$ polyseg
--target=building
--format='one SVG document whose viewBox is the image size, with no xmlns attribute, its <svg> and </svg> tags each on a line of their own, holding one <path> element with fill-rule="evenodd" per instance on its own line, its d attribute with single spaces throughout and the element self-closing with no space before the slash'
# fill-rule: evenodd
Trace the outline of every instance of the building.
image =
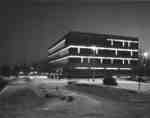
<svg viewBox="0 0 150 118">
<path fill-rule="evenodd" d="M 107 72 L 111 72 L 111 74 L 116 75 L 127 75 L 132 74 L 132 69 L 138 62 L 138 49 L 139 43 L 138 38 L 115 35 L 99 34 L 90 33 L 76 32 L 69 32 L 69 33 L 62 37 L 62 38 L 52 45 L 50 47 L 48 50 L 49 63 L 55 65 L 54 70 L 58 73 L 60 73 L 63 77 L 72 78 L 89 78 L 93 77 L 95 78 L 104 76 Z"/>
</svg>

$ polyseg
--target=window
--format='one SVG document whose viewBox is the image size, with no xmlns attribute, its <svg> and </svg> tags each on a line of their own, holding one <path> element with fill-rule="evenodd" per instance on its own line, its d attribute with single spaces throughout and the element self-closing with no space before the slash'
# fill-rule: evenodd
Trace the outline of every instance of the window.
<svg viewBox="0 0 150 118">
<path fill-rule="evenodd" d="M 79 54 L 77 52 L 77 48 L 71 48 L 70 49 L 69 48 L 70 54 L 75 55 Z"/>
<path fill-rule="evenodd" d="M 111 60 L 109 59 L 104 59 L 103 62 L 103 64 L 111 64 Z"/>
<path fill-rule="evenodd" d="M 115 56 L 115 51 L 107 50 L 98 50 L 98 55 L 102 56 L 106 56 L 110 57 L 111 56 Z"/>
<path fill-rule="evenodd" d="M 124 63 L 125 65 L 128 64 L 128 60 L 124 60 Z"/>
<path fill-rule="evenodd" d="M 111 47 L 112 46 L 112 42 L 107 40 L 105 42 L 105 46 L 107 47 Z"/>
<path fill-rule="evenodd" d="M 81 63 L 81 59 L 79 58 L 71 58 L 68 60 L 72 63 Z"/>
<path fill-rule="evenodd" d="M 132 66 L 133 65 L 137 65 L 138 61 L 132 60 L 131 61 Z"/>
<path fill-rule="evenodd" d="M 131 43 L 130 46 L 132 49 L 138 49 L 138 43 Z"/>
<path fill-rule="evenodd" d="M 114 44 L 113 47 L 120 48 L 122 47 L 122 42 L 115 42 L 114 40 Z"/>
<path fill-rule="evenodd" d="M 133 52 L 133 57 L 138 57 L 138 52 Z"/>
<path fill-rule="evenodd" d="M 85 49 L 81 48 L 80 51 L 81 56 L 82 55 L 86 55 L 84 56 L 88 55 L 92 55 L 93 54 L 91 49 Z"/>
<path fill-rule="evenodd" d="M 124 48 L 129 48 L 128 45 L 128 43 L 126 41 L 124 44 Z"/>
<path fill-rule="evenodd" d="M 114 62 L 114 64 L 123 64 L 122 61 L 122 60 L 115 59 Z"/>
<path fill-rule="evenodd" d="M 118 56 L 125 57 L 130 57 L 131 55 L 129 51 L 118 51 Z"/>
<path fill-rule="evenodd" d="M 94 65 L 96 65 L 100 63 L 99 59 L 90 59 L 90 63 Z"/>
<path fill-rule="evenodd" d="M 83 58 L 83 63 L 87 63 L 86 64 L 88 63 L 88 59 L 87 58 Z"/>
</svg>

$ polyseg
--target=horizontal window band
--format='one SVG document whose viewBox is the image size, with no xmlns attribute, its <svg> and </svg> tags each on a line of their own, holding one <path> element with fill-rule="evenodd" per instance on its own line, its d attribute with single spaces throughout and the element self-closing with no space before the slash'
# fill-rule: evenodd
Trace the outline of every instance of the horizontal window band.
<svg viewBox="0 0 150 118">
<path fill-rule="evenodd" d="M 57 54 L 67 50 L 71 48 L 78 48 L 83 49 L 81 48 L 85 49 L 89 49 L 93 50 L 93 46 L 83 46 L 75 45 L 71 45 L 67 47 L 62 49 L 57 52 L 53 53 L 54 54 L 47 56 L 50 57 Z M 130 49 L 114 48 L 110 48 L 102 47 L 94 47 L 97 51 L 97 49 L 102 50 L 107 50 L 120 51 L 129 51 L 132 52 L 130 51 L 134 52 L 138 52 L 138 50 Z"/>
<path fill-rule="evenodd" d="M 115 39 L 105 39 L 107 40 L 119 42 L 123 42 L 132 43 L 138 43 L 138 41 L 127 40 Z"/>
<path fill-rule="evenodd" d="M 50 63 L 51 63 L 63 60 L 64 59 L 75 58 L 79 58 L 82 59 L 80 58 L 94 59 L 105 59 L 116 60 L 114 59 L 121 60 L 138 60 L 138 58 L 126 58 L 112 57 L 104 57 L 90 56 L 68 56 L 54 60 L 50 61 Z"/>
<path fill-rule="evenodd" d="M 67 47 L 72 48 L 81 48 L 90 49 L 94 50 L 92 49 L 98 50 L 96 49 L 105 50 L 112 50 L 117 51 L 115 50 L 120 51 L 130 51 L 137 52 L 139 51 L 134 49 L 130 49 L 116 48 L 111 48 L 103 47 L 89 46 L 83 46 L 79 45 L 81 46 L 77 45 L 71 45 Z M 94 47 L 94 48 L 93 49 L 93 47 Z"/>
</svg>

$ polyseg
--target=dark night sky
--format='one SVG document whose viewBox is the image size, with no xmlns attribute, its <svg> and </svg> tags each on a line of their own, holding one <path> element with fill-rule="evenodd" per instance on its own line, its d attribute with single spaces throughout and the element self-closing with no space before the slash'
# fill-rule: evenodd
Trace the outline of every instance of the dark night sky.
<svg viewBox="0 0 150 118">
<path fill-rule="evenodd" d="M 91 3 L 93 4 L 83 3 L 82 4 L 76 3 L 73 4 L 69 3 L 47 3 L 49 4 L 43 3 L 37 3 L 31 4 L 30 2 L 24 3 L 20 2 L 16 4 L 15 2 L 11 3 L 6 1 L 3 5 L 1 2 L 0 14 L 1 12 L 0 21 L 0 65 L 6 63 L 10 64 L 21 63 L 30 63 L 36 61 L 38 61 L 42 59 L 47 58 L 47 49 L 51 44 L 53 42 L 61 37 L 66 33 L 71 30 L 81 31 L 86 32 L 103 33 L 107 33 L 123 35 L 128 36 L 135 36 L 142 40 L 145 49 L 149 51 L 149 47 L 150 41 L 149 39 L 150 35 L 150 3 L 146 2 L 137 2 L 129 3 L 131 2 L 126 3 L 122 2 L 116 3 L 118 2 L 112 3 Z"/>
</svg>

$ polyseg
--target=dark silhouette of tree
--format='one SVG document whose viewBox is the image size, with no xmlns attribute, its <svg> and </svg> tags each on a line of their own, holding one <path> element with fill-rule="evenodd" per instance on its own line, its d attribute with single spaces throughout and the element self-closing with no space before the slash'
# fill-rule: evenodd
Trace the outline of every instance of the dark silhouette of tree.
<svg viewBox="0 0 150 118">
<path fill-rule="evenodd" d="M 116 85 L 114 86 L 118 85 L 118 84 L 115 78 L 112 77 L 112 72 L 110 71 L 106 71 L 108 72 L 105 72 L 103 83 L 105 85 Z"/>
<path fill-rule="evenodd" d="M 6 80 L 2 77 L 0 77 L 0 91 L 8 84 L 8 80 Z"/>
<path fill-rule="evenodd" d="M 0 69 L 0 74 L 3 76 L 10 76 L 11 72 L 11 70 L 10 66 L 6 65 L 2 65 L 2 67 Z"/>
<path fill-rule="evenodd" d="M 144 74 L 145 70 L 144 65 L 140 65 L 142 64 L 138 65 L 137 66 L 133 68 L 133 74 L 139 76 L 144 76 Z"/>
<path fill-rule="evenodd" d="M 21 68 L 20 66 L 22 73 L 23 71 L 26 76 L 30 71 L 29 65 L 28 67 L 26 64 L 22 64 L 24 65 L 21 65 Z"/>
<path fill-rule="evenodd" d="M 12 70 L 12 75 L 18 76 L 18 75 L 20 71 L 21 70 L 19 65 L 15 65 Z"/>
</svg>

